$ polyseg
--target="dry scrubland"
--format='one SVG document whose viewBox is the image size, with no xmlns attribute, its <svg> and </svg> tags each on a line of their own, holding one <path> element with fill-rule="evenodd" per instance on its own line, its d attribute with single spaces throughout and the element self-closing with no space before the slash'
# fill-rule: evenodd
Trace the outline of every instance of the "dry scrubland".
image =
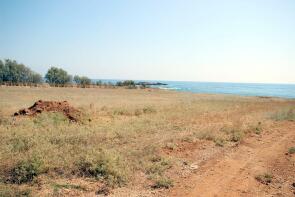
<svg viewBox="0 0 295 197">
<path fill-rule="evenodd" d="M 181 176 L 189 176 L 194 167 L 191 151 L 202 146 L 202 160 L 209 159 L 212 154 L 218 151 L 236 146 L 246 137 L 250 135 L 259 135 L 269 128 L 278 120 L 295 120 L 294 109 L 295 101 L 282 99 L 181 93 L 150 89 L 113 89 L 91 88 L 87 89 L 77 88 L 37 88 L 15 87 L 0 87 L 0 196 L 30 195 L 35 196 L 78 195 L 90 195 L 109 193 L 119 196 L 123 194 L 136 196 L 165 195 L 166 189 L 178 184 Z M 83 112 L 83 120 L 79 123 L 71 123 L 60 113 L 44 113 L 34 117 L 11 117 L 12 114 L 22 108 L 30 106 L 39 99 L 45 100 L 66 101 Z"/>
</svg>

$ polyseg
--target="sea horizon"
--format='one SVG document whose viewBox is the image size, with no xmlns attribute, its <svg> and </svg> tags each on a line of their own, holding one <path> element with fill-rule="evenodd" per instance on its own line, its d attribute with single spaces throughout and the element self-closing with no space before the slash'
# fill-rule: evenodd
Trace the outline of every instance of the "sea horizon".
<svg viewBox="0 0 295 197">
<path fill-rule="evenodd" d="M 256 83 L 234 82 L 218 82 L 180 81 L 155 80 L 133 80 L 136 82 L 158 82 L 167 84 L 168 85 L 152 86 L 156 88 L 185 92 L 199 93 L 218 94 L 226 94 L 246 96 L 256 96 L 275 97 L 284 98 L 295 99 L 295 84 L 289 83 Z M 94 81 L 98 81 L 115 83 L 123 80 L 119 79 L 91 79 Z"/>
</svg>

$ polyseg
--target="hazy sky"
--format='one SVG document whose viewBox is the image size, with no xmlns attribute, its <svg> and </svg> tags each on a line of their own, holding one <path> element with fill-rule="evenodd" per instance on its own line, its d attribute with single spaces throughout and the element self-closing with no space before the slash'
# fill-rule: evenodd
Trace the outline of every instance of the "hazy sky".
<svg viewBox="0 0 295 197">
<path fill-rule="evenodd" d="M 295 83 L 295 0 L 288 0 L 178 0 L 44 0 L 0 0 L 0 59 L 9 58 L 14 59 L 29 66 L 34 70 L 44 74 L 50 66 L 58 66 L 64 68 L 71 74 L 77 74 L 86 75 L 92 78 L 119 79 L 140 79 L 202 81 L 251 82 Z"/>
</svg>

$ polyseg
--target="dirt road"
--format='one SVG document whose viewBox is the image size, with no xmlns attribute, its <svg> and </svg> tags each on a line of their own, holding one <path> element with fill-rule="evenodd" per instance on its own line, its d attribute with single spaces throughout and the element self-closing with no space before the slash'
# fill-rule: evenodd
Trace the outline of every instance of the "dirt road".
<svg viewBox="0 0 295 197">
<path fill-rule="evenodd" d="M 275 123 L 272 128 L 263 132 L 261 136 L 254 135 L 246 139 L 238 146 L 232 150 L 227 151 L 222 155 L 206 163 L 183 185 L 176 187 L 170 192 L 169 196 L 186 196 L 190 197 L 207 196 L 288 196 L 295 196 L 295 189 L 292 185 L 295 181 L 295 155 L 286 155 L 289 148 L 295 145 L 295 122 L 282 122 L 280 123 Z M 272 182 L 268 186 L 257 181 L 254 177 L 264 173 L 273 174 Z"/>
</svg>

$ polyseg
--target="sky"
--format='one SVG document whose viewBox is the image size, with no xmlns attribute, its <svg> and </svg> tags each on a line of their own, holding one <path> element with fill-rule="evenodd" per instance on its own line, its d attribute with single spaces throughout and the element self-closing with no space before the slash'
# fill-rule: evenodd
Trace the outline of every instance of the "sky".
<svg viewBox="0 0 295 197">
<path fill-rule="evenodd" d="M 45 75 L 50 66 L 60 67 L 66 70 L 71 74 L 85 75 L 94 79 L 124 79 L 198 81 L 233 82 L 284 83 L 295 83 L 295 0 L 289 0 L 154 0 L 26 0 L 0 0 L 0 59 L 14 59 Z"/>
</svg>

